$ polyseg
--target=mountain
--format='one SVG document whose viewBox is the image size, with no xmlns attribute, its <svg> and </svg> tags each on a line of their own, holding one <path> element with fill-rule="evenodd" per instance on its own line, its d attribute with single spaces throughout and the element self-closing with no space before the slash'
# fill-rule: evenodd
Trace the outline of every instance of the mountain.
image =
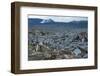
<svg viewBox="0 0 100 76">
<path fill-rule="evenodd" d="M 53 23 L 55 22 L 51 19 L 44 19 L 39 23 Z"/>
<path fill-rule="evenodd" d="M 28 25 L 33 25 L 40 24 L 40 23 L 43 19 L 36 18 L 32 19 L 34 18 L 29 18 L 28 21 Z"/>
<path fill-rule="evenodd" d="M 88 26 L 88 21 L 84 21 L 80 20 L 82 21 L 78 21 L 64 22 L 55 22 L 54 20 L 50 19 L 45 19 L 33 18 L 29 18 L 28 21 L 28 26 L 30 27 L 37 26 L 41 27 L 39 26 L 50 27 L 64 27 L 62 28 L 66 27 L 77 28 L 87 28 Z"/>
</svg>

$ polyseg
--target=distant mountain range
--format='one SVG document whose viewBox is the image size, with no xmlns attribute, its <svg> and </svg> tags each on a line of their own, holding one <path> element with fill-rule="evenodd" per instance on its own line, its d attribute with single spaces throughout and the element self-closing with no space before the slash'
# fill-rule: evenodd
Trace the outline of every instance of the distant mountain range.
<svg viewBox="0 0 100 76">
<path fill-rule="evenodd" d="M 68 21 L 64 22 L 55 22 L 55 21 L 51 19 L 47 19 L 33 18 L 29 18 L 28 21 L 28 25 L 29 27 L 38 26 L 52 26 L 56 27 L 54 26 L 59 27 L 71 27 L 76 28 L 74 27 L 79 28 L 87 28 L 88 26 L 88 21 L 76 21 L 66 22 Z"/>
</svg>

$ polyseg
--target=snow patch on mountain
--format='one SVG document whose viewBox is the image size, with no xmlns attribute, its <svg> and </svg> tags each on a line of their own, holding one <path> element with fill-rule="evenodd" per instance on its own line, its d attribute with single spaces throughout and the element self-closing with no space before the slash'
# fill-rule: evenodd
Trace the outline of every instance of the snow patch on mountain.
<svg viewBox="0 0 100 76">
<path fill-rule="evenodd" d="M 44 19 L 39 23 L 53 23 L 55 22 L 51 19 Z"/>
</svg>

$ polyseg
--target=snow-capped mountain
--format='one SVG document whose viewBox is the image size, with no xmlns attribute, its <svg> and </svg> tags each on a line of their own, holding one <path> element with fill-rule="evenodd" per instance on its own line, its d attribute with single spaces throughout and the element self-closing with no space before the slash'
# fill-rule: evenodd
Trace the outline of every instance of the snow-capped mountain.
<svg viewBox="0 0 100 76">
<path fill-rule="evenodd" d="M 49 18 L 50 19 L 46 19 L 34 18 L 30 18 L 29 17 L 28 22 L 29 27 L 36 26 L 44 26 L 45 27 L 46 26 L 53 27 L 57 26 L 55 27 L 72 27 L 75 28 L 73 27 L 78 28 L 87 28 L 88 24 L 88 21 L 78 21 L 64 22 L 57 22 Z"/>
<path fill-rule="evenodd" d="M 44 19 L 39 23 L 53 23 L 55 22 L 51 19 Z"/>
</svg>

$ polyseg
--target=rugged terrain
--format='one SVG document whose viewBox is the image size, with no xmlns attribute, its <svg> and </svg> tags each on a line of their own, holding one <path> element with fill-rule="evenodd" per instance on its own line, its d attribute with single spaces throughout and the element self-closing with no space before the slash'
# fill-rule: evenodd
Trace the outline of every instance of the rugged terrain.
<svg viewBox="0 0 100 76">
<path fill-rule="evenodd" d="M 43 23 L 38 25 L 34 24 L 34 26 L 29 27 L 28 36 L 28 60 L 46 60 L 63 59 L 75 59 L 84 58 L 88 58 L 88 38 L 87 27 L 82 27 L 87 25 L 85 21 L 85 25 L 81 20 L 80 22 L 72 22 L 65 24 L 67 23 L 55 23 L 53 22 L 50 24 L 51 23 L 47 24 L 48 23 L 44 24 Z"/>
</svg>

